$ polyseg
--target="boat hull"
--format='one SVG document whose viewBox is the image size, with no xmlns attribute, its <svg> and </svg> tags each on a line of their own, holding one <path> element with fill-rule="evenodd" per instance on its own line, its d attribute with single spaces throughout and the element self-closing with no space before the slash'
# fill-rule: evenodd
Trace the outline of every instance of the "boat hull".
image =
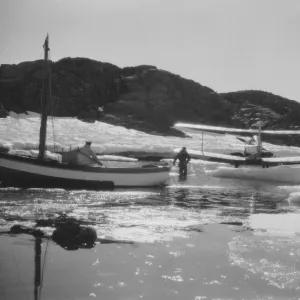
<svg viewBox="0 0 300 300">
<path fill-rule="evenodd" d="M 6 154 L 0 154 L 0 178 L 2 185 L 18 187 L 45 187 L 60 188 L 83 189 L 112 189 L 115 187 L 151 187 L 163 185 L 169 178 L 170 167 L 128 168 L 114 168 L 84 167 L 72 166 L 52 161 L 40 160 L 34 158 L 17 156 Z"/>
</svg>

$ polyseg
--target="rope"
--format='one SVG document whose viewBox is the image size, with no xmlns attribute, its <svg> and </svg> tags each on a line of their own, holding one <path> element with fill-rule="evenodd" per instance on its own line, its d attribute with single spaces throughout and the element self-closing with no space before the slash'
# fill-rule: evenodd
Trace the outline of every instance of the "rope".
<svg viewBox="0 0 300 300">
<path fill-rule="evenodd" d="M 204 154 L 203 151 L 203 130 L 202 133 L 202 154 Z"/>
<path fill-rule="evenodd" d="M 54 119 L 52 116 L 52 131 L 53 145 L 53 151 L 56 152 L 55 150 L 56 146 L 56 141 L 55 132 L 54 123 Z"/>
<path fill-rule="evenodd" d="M 51 76 L 51 64 L 49 64 L 49 75 L 50 73 L 49 80 L 49 85 L 50 107 L 51 114 L 52 118 L 51 117 L 52 123 L 52 133 L 53 147 L 53 151 L 56 152 L 55 150 L 56 146 L 56 137 L 55 133 L 54 118 L 53 108 L 52 97 L 52 93 Z M 51 53 L 49 50 L 49 58 L 51 61 Z"/>
</svg>

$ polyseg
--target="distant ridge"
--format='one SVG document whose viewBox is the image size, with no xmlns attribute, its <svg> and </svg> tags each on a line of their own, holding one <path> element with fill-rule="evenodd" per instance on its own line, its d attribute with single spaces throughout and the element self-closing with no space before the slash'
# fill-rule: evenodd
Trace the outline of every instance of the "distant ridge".
<svg viewBox="0 0 300 300">
<path fill-rule="evenodd" d="M 267 92 L 254 90 L 225 93 L 217 93 L 213 89 L 150 65 L 121 68 L 112 64 L 97 61 L 85 58 L 65 58 L 51 64 L 52 100 L 51 114 L 58 116 L 69 116 L 76 117 L 84 121 L 92 122 L 98 119 L 105 122 L 130 128 L 138 129 L 153 134 L 159 134 L 183 136 L 183 133 L 171 128 L 174 123 L 180 122 L 248 128 L 259 119 L 267 121 L 267 128 L 274 129 L 300 129 L 300 103 Z M 30 62 L 25 62 L 15 65 L 0 65 L 0 103 L 6 111 L 12 110 L 18 112 L 28 110 L 39 112 L 43 64 L 41 60 Z M 294 137 L 292 144 L 298 144 L 298 139 Z M 98 111 L 98 107 L 103 107 L 103 112 Z"/>
</svg>

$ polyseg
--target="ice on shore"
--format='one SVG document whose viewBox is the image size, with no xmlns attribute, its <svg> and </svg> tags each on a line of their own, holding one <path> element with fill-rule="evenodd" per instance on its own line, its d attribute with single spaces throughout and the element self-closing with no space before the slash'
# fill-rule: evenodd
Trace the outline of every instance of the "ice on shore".
<svg viewBox="0 0 300 300">
<path fill-rule="evenodd" d="M 236 135 L 207 133 L 198 132 L 190 133 L 191 138 L 168 137 L 148 134 L 135 130 L 100 122 L 90 123 L 86 123 L 74 118 L 48 118 L 47 135 L 47 153 L 52 157 L 58 157 L 56 153 L 65 152 L 83 146 L 86 140 L 92 140 L 92 149 L 105 160 L 114 160 L 125 161 L 138 157 L 155 156 L 169 159 L 174 157 L 175 153 L 184 145 L 190 152 L 203 150 L 209 152 L 227 154 L 244 150 L 244 144 L 236 138 Z M 16 119 L 10 116 L 10 117 L 0 119 L 0 146 L 4 147 L 12 151 L 21 151 L 20 154 L 25 155 L 24 151 L 29 151 L 32 156 L 38 150 L 38 146 L 40 123 L 40 118 L 38 114 L 28 112 L 28 115 L 23 114 Z M 231 166 L 217 163 L 211 164 L 201 161 L 195 161 L 190 163 L 203 163 L 203 170 L 207 169 L 209 164 L 210 173 L 216 176 L 230 178 L 284 182 L 292 184 L 300 183 L 300 166 L 280 166 L 266 169 L 249 167 L 236 169 Z M 273 152 L 275 156 L 300 156 L 300 148 L 281 146 L 263 143 L 264 148 Z"/>
<path fill-rule="evenodd" d="M 263 168 L 259 166 L 257 167 L 242 167 L 238 168 L 230 167 L 226 167 L 222 166 L 213 172 L 213 176 L 218 177 L 230 178 L 239 179 L 250 180 L 265 181 L 280 182 L 294 184 L 300 184 L 300 165 L 281 165 L 275 167 L 267 168 Z"/>
</svg>

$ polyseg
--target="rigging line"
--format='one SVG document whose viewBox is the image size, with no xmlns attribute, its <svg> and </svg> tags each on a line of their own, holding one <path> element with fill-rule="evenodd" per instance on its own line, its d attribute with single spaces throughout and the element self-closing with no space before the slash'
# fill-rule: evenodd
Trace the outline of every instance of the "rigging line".
<svg viewBox="0 0 300 300">
<path fill-rule="evenodd" d="M 203 151 L 203 130 L 202 133 L 202 154 L 204 154 Z"/>
<path fill-rule="evenodd" d="M 52 116 L 52 130 L 53 144 L 53 150 L 56 154 L 55 147 L 56 149 L 56 141 L 55 132 L 54 123 L 54 119 Z"/>
<path fill-rule="evenodd" d="M 51 64 L 50 62 L 49 65 L 49 91 L 50 107 L 52 123 L 52 131 L 53 147 L 53 151 L 56 152 L 56 138 L 55 134 L 54 119 L 53 106 L 52 97 L 52 93 L 51 76 Z M 49 59 L 51 63 L 51 54 L 51 53 L 49 50 Z"/>
</svg>

